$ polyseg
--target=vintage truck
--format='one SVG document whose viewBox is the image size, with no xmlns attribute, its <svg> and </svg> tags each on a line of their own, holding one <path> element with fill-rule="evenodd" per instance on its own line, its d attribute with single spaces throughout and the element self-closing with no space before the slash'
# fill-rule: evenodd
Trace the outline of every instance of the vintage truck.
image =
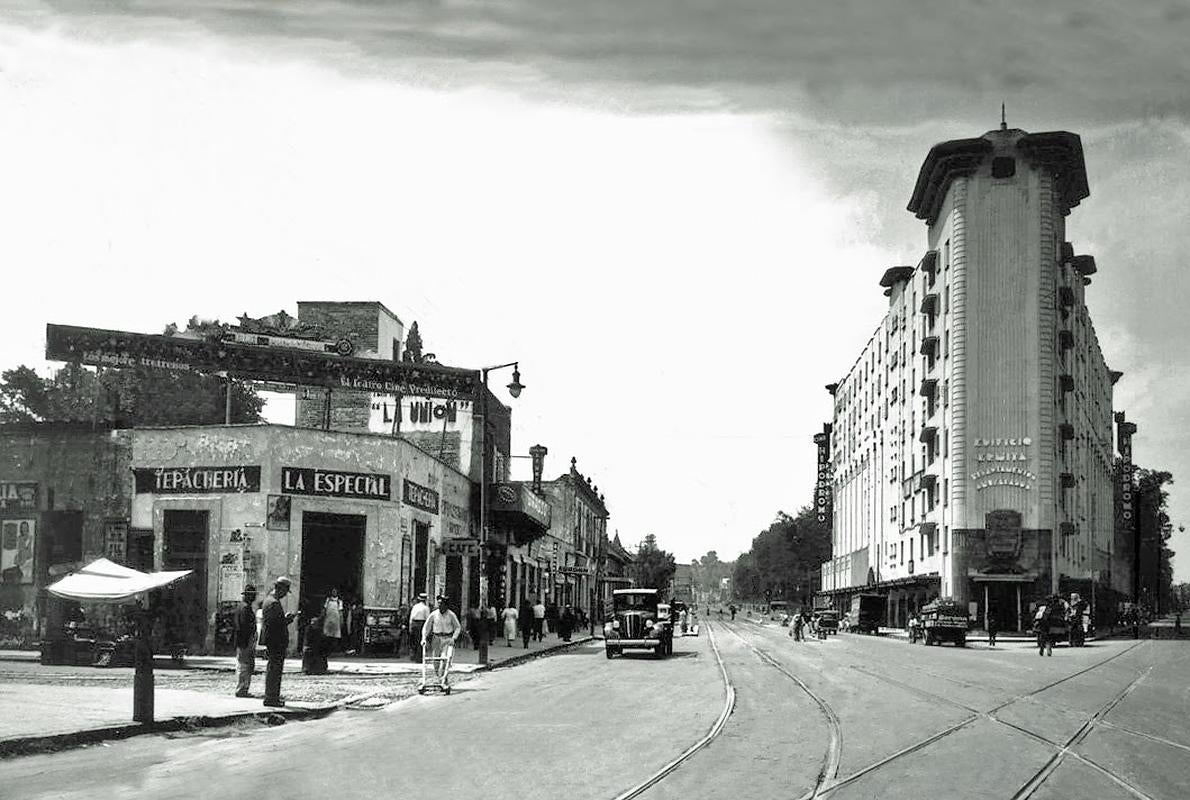
<svg viewBox="0 0 1190 800">
<path fill-rule="evenodd" d="M 950 598 L 941 598 L 928 603 L 922 607 L 920 616 L 926 645 L 940 644 L 945 641 L 949 641 L 960 647 L 965 647 L 969 624 L 968 608 Z"/>
<path fill-rule="evenodd" d="M 613 595 L 613 608 L 611 618 L 604 624 L 605 649 L 606 657 L 610 659 L 628 649 L 641 649 L 651 651 L 654 657 L 660 658 L 673 653 L 673 633 L 668 605 L 661 602 L 661 590 L 646 588 L 614 590 Z"/>
<path fill-rule="evenodd" d="M 847 616 L 847 631 L 874 634 L 878 634 L 880 625 L 885 616 L 886 599 L 883 595 L 867 594 L 852 595 L 850 611 Z"/>
</svg>

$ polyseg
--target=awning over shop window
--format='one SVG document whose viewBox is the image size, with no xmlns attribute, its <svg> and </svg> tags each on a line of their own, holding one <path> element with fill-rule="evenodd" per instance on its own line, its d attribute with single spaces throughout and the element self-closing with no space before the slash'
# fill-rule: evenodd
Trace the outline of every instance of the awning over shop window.
<svg viewBox="0 0 1190 800">
<path fill-rule="evenodd" d="M 544 498 L 534 493 L 528 483 L 518 482 L 492 484 L 490 507 L 493 518 L 510 528 L 516 544 L 523 545 L 530 543 L 548 531 L 551 523 L 551 508 Z"/>
<path fill-rule="evenodd" d="M 144 573 L 123 566 L 101 557 L 46 588 L 53 595 L 64 598 L 92 602 L 118 602 L 130 599 L 139 594 L 164 587 L 190 575 L 191 570 Z"/>
</svg>

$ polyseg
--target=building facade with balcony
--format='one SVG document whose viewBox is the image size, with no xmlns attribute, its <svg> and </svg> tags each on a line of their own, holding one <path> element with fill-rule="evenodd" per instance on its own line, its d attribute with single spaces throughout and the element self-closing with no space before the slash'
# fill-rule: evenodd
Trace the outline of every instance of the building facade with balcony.
<svg viewBox="0 0 1190 800">
<path fill-rule="evenodd" d="M 590 478 L 577 471 L 576 459 L 572 458 L 569 471 L 556 479 L 541 485 L 552 512 L 552 524 L 546 544 L 551 565 L 546 590 L 559 606 L 569 605 L 586 612 L 592 620 L 602 618 L 604 599 L 600 588 L 603 584 L 608 511 L 604 497 Z"/>
<path fill-rule="evenodd" d="M 979 626 L 992 614 L 1003 631 L 1027 627 L 1036 602 L 1049 593 L 1095 582 L 1109 586 L 1113 559 L 1112 387 L 1121 374 L 1107 368 L 1084 299 L 1097 265 L 1090 255 L 1076 255 L 1066 236 L 1066 216 L 1089 194 L 1080 137 L 1064 132 L 1030 134 L 1003 126 L 980 137 L 936 144 L 921 168 L 908 208 L 927 225 L 927 249 L 916 265 L 889 268 L 881 279 L 889 310 L 846 375 L 828 388 L 834 402 L 829 448 L 834 558 L 823 565 L 822 590 L 841 606 L 857 591 L 876 591 L 888 596 L 888 625 L 904 626 L 908 613 L 935 595 L 950 596 L 967 603 Z"/>
</svg>

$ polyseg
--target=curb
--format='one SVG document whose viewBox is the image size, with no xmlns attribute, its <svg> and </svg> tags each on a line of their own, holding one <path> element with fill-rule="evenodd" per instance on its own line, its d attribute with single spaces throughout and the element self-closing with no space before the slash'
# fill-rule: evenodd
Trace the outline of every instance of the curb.
<svg viewBox="0 0 1190 800">
<path fill-rule="evenodd" d="M 589 635 L 548 648 L 508 658 L 498 662 L 479 667 L 476 672 L 490 671 L 519 665 L 541 657 L 545 657 L 596 640 L 594 636 Z"/>
<path fill-rule="evenodd" d="M 56 734 L 31 736 L 0 740 L 0 760 L 76 748 L 105 741 L 125 739 L 140 735 L 222 727 L 250 719 L 271 725 L 322 718 L 337 710 L 344 703 L 337 703 L 309 708 L 244 712 L 217 716 L 200 716 L 178 717 L 151 723 L 132 723 Z"/>
<path fill-rule="evenodd" d="M 222 727 L 253 719 L 265 724 L 281 724 L 322 718 L 374 693 L 364 693 L 328 704 L 309 708 L 293 708 L 244 712 L 217 716 L 201 716 L 179 717 L 152 723 L 131 723 L 64 733 L 13 738 L 0 741 L 0 760 L 82 747 L 100 742 L 125 739 L 141 735 L 167 733 L 178 731 Z M 586 636 L 559 645 L 508 658 L 493 664 L 481 666 L 471 674 L 512 667 L 594 641 L 596 637 Z"/>
</svg>

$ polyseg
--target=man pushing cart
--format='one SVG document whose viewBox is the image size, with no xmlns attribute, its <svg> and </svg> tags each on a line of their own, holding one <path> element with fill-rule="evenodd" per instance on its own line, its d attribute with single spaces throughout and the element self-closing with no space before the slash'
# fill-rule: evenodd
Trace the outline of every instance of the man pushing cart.
<svg viewBox="0 0 1190 800">
<path fill-rule="evenodd" d="M 431 612 L 423 629 L 422 640 L 423 659 L 422 664 L 422 678 L 418 688 L 419 693 L 424 694 L 427 688 L 438 688 L 445 694 L 450 695 L 449 673 L 453 657 L 454 645 L 461 631 L 462 627 L 456 614 L 448 608 L 446 597 L 439 595 L 437 599 L 437 608 Z M 433 670 L 432 678 L 430 672 L 431 666 Z"/>
</svg>

